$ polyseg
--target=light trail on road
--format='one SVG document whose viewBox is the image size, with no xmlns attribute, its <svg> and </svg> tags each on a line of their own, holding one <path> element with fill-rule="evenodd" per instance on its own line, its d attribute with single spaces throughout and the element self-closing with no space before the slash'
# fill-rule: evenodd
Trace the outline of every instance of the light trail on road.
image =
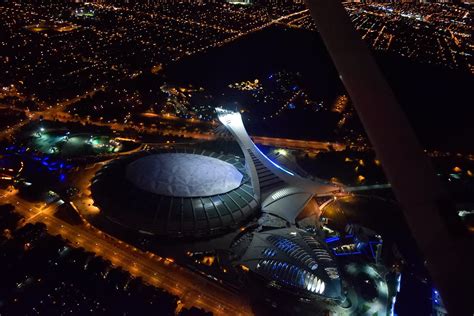
<svg viewBox="0 0 474 316">
<path fill-rule="evenodd" d="M 94 228 L 90 224 L 72 225 L 52 215 L 55 210 L 51 205 L 43 209 L 36 207 L 33 203 L 27 202 L 13 194 L 5 192 L 5 202 L 14 205 L 16 211 L 25 217 L 26 222 L 40 222 L 46 225 L 49 235 L 60 235 L 75 247 L 82 247 L 86 250 L 94 253 L 109 261 L 115 266 L 119 266 L 135 277 L 140 277 L 148 284 L 162 288 L 174 295 L 179 296 L 185 307 L 195 306 L 210 311 L 215 315 L 253 315 L 251 309 L 247 302 L 237 294 L 186 269 L 177 265 L 170 261 L 155 255 L 147 253 L 114 238 Z"/>
<path fill-rule="evenodd" d="M 338 143 L 323 142 L 319 141 L 290 139 L 269 137 L 251 136 L 252 139 L 255 143 L 268 146 L 277 147 L 291 148 L 296 149 L 302 149 L 322 151 L 343 151 L 346 147 L 345 145 Z"/>
</svg>

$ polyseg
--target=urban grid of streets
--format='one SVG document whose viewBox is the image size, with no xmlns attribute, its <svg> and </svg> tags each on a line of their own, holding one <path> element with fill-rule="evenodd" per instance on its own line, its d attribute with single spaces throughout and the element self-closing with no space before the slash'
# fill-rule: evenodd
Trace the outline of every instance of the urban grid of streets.
<svg viewBox="0 0 474 316">
<path fill-rule="evenodd" d="M 34 203 L 29 202 L 16 195 L 17 191 L 8 191 L 2 190 L 0 196 L 5 203 L 11 203 L 25 219 L 25 223 L 43 222 L 51 235 L 59 234 L 70 242 L 72 246 L 81 247 L 110 261 L 114 266 L 119 266 L 136 277 L 141 277 L 145 282 L 164 289 L 175 295 L 179 296 L 181 303 L 177 308 L 196 306 L 212 312 L 215 315 L 252 315 L 249 304 L 242 299 L 239 295 L 197 274 L 177 265 L 171 258 L 162 258 L 151 253 L 143 252 L 138 249 L 102 232 L 85 221 L 80 225 L 72 225 L 54 216 L 56 209 L 56 204 L 38 206 Z M 13 135 L 23 126 L 41 117 L 45 119 L 54 119 L 64 122 L 75 122 L 78 120 L 62 110 L 64 108 L 94 93 L 99 90 L 94 90 L 82 96 L 51 106 L 46 106 L 46 111 L 28 112 L 27 119 L 0 133 L 0 137 L 9 137 Z M 266 145 L 313 150 L 343 150 L 346 146 L 336 143 L 297 140 L 266 137 L 254 137 L 254 142 Z M 87 167 L 81 174 L 81 181 L 78 186 L 83 196 L 70 204 L 80 213 L 94 212 L 88 188 L 91 180 L 95 173 L 105 162 L 101 162 Z M 165 135 L 183 135 L 188 138 L 209 140 L 218 137 L 213 134 L 168 130 L 160 130 Z M 134 126 L 128 124 L 92 122 L 87 120 L 88 124 L 107 126 L 120 131 Z M 144 148 L 142 144 L 137 150 Z"/>
<path fill-rule="evenodd" d="M 54 216 L 56 208 L 54 203 L 49 205 L 28 202 L 17 195 L 17 191 L 0 190 L 0 198 L 3 202 L 12 204 L 25 219 L 25 223 L 41 222 L 46 225 L 49 233 L 53 235 L 59 234 L 70 242 L 72 246 L 81 247 L 110 261 L 114 266 L 119 266 L 136 277 L 140 277 L 146 282 L 180 297 L 181 303 L 177 308 L 196 306 L 211 312 L 216 315 L 252 315 L 251 307 L 236 293 L 202 276 L 176 264 L 171 258 L 163 258 L 148 252 L 144 252 L 113 237 L 108 235 L 92 226 L 85 220 L 80 225 L 72 225 Z M 209 140 L 215 139 L 218 135 L 208 133 L 148 127 L 131 123 L 93 121 L 85 118 L 76 117 L 65 111 L 68 107 L 87 97 L 91 97 L 100 91 L 105 91 L 109 88 L 103 84 L 89 91 L 70 99 L 53 104 L 49 104 L 33 100 L 43 110 L 31 111 L 0 103 L 0 108 L 23 112 L 27 118 L 0 132 L 0 139 L 10 138 L 25 125 L 41 118 L 48 120 L 56 120 L 64 123 L 75 122 L 98 126 L 106 126 L 117 131 L 133 129 L 139 132 L 175 136 L 183 136 L 190 139 Z M 395 33 L 389 29 L 390 14 L 386 13 L 383 22 L 373 23 L 374 18 L 380 15 L 377 9 L 359 17 L 358 7 L 351 11 L 356 27 L 361 30 L 375 48 L 388 50 L 394 43 Z M 221 46 L 254 32 L 259 31 L 273 24 L 284 24 L 291 27 L 310 29 L 314 28 L 308 10 L 305 9 L 275 18 L 253 28 L 241 31 L 227 30 L 230 36 L 209 46 Z M 344 144 L 265 137 L 253 137 L 254 143 L 270 146 L 317 151 L 344 150 Z M 78 186 L 81 194 L 70 203 L 80 214 L 97 211 L 94 206 L 90 197 L 89 184 L 95 173 L 105 162 L 87 166 L 82 172 Z M 455 54 L 459 42 L 463 39 L 461 30 L 457 30 L 454 23 L 449 32 L 453 39 L 453 44 L 440 35 L 438 55 L 448 60 L 452 59 L 452 64 L 457 65 L 459 56 Z M 174 120 L 185 120 L 187 124 L 198 123 L 198 120 L 187 120 L 174 117 L 159 116 L 163 119 Z M 417 17 L 413 14 L 404 18 L 410 21 L 415 21 Z M 415 52 L 409 52 L 411 56 L 424 50 L 420 48 Z M 425 14 L 433 19 L 433 14 Z M 100 8 L 105 5 L 94 4 Z M 142 149 L 145 143 L 136 150 Z M 201 47 L 202 51 L 208 47 Z M 21 99 L 23 95 L 17 95 Z M 403 45 L 400 49 L 403 52 Z"/>
</svg>

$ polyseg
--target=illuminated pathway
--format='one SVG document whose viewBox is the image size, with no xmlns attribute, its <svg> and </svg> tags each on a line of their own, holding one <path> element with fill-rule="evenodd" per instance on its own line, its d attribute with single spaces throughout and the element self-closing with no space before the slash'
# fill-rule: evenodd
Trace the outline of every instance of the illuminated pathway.
<svg viewBox="0 0 474 316">
<path fill-rule="evenodd" d="M 282 23 L 283 20 L 292 18 L 292 17 L 308 13 L 308 8 L 300 11 L 294 12 L 271 20 L 267 20 L 267 22 L 261 25 L 241 32 L 233 29 L 220 26 L 191 19 L 178 18 L 164 15 L 159 15 L 161 18 L 175 21 L 181 23 L 185 23 L 199 26 L 197 27 L 214 29 L 225 33 L 230 36 L 222 40 L 213 43 L 207 46 L 196 49 L 191 53 L 186 52 L 186 55 L 190 55 L 204 51 L 212 47 L 220 47 L 236 40 L 242 37 L 258 31 L 260 31 L 274 24 Z M 131 9 L 124 7 L 119 7 L 115 5 L 109 5 L 101 3 L 90 4 L 101 9 L 106 9 L 112 11 L 128 11 Z M 152 20 L 158 15 L 155 13 L 145 12 L 134 9 L 133 13 L 137 13 L 149 16 Z M 177 61 L 183 57 L 177 57 L 172 60 Z"/>
<path fill-rule="evenodd" d="M 285 19 L 287 19 L 295 16 L 304 14 L 305 13 L 309 13 L 309 11 L 308 9 L 304 9 L 304 10 L 299 11 L 283 16 L 272 21 L 273 23 L 277 23 Z M 306 17 L 308 15 L 306 15 L 302 17 Z"/>
<path fill-rule="evenodd" d="M 58 121 L 65 123 L 77 122 L 96 126 L 107 127 L 116 131 L 124 131 L 128 129 L 133 129 L 140 133 L 144 133 L 157 134 L 167 136 L 184 137 L 199 140 L 215 140 L 220 135 L 209 133 L 166 128 L 146 127 L 139 124 L 109 123 L 101 121 L 94 121 L 73 117 L 69 113 L 63 112 L 64 108 L 88 96 L 92 96 L 98 91 L 103 90 L 103 88 L 86 93 L 79 97 L 58 104 L 44 111 L 30 112 L 23 109 L 15 109 L 18 111 L 22 111 L 27 115 L 26 119 L 0 133 L 0 138 L 13 135 L 19 129 L 28 123 L 33 121 L 41 116 L 46 120 Z M 323 142 L 312 140 L 301 140 L 256 136 L 250 136 L 255 143 L 268 146 L 315 151 L 342 151 L 347 147 L 343 144 L 330 142 Z M 202 124 L 213 125 L 213 123 L 206 122 L 202 122 L 198 120 L 181 119 L 175 116 L 167 115 L 155 115 L 161 119 L 173 121 L 181 120 L 188 124 Z"/>
<path fill-rule="evenodd" d="M 288 148 L 297 149 L 311 150 L 322 151 L 343 151 L 346 147 L 345 145 L 337 143 L 323 142 L 307 140 L 300 140 L 281 138 L 266 137 L 256 136 L 250 136 L 255 143 L 267 146 Z"/>
<path fill-rule="evenodd" d="M 172 259 L 166 259 L 141 251 L 106 234 L 94 228 L 88 224 L 82 225 L 72 225 L 53 216 L 56 207 L 51 206 L 40 208 L 36 207 L 34 203 L 28 203 L 14 194 L 1 190 L 0 195 L 4 197 L 4 202 L 13 204 L 17 212 L 24 216 L 27 222 L 40 222 L 45 224 L 50 234 L 55 235 L 59 234 L 70 242 L 74 247 L 81 247 L 98 255 L 127 271 L 134 277 L 141 277 L 145 282 L 163 289 L 175 295 L 179 296 L 185 307 L 195 306 L 210 311 L 215 315 L 252 315 L 250 307 L 239 295 L 173 263 Z"/>
</svg>

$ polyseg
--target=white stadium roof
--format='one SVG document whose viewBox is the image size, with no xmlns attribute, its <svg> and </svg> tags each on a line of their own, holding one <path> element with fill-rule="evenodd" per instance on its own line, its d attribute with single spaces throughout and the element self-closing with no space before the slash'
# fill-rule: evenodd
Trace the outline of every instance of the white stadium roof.
<svg viewBox="0 0 474 316">
<path fill-rule="evenodd" d="M 195 154 L 177 153 L 164 153 L 147 156 L 133 162 L 127 167 L 126 174 L 127 179 L 140 189 L 153 193 L 161 195 L 177 197 L 202 197 L 226 193 L 239 187 L 242 181 L 243 175 L 232 165 L 224 161 L 214 158 Z"/>
</svg>

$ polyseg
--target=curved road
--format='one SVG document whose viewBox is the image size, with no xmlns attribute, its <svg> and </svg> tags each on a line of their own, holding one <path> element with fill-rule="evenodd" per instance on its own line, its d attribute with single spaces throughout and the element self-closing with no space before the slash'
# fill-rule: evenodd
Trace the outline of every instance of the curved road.
<svg viewBox="0 0 474 316">
<path fill-rule="evenodd" d="M 26 218 L 25 222 L 41 222 L 45 224 L 50 234 L 55 235 L 59 234 L 70 242 L 74 247 L 81 247 L 111 261 L 113 265 L 121 267 L 135 277 L 140 277 L 147 283 L 164 289 L 171 293 L 180 297 L 183 305 L 187 307 L 196 306 L 211 312 L 215 315 L 253 315 L 251 309 L 247 302 L 237 294 L 197 274 L 175 264 L 172 259 L 167 259 L 148 253 L 139 250 L 98 230 L 87 223 L 79 225 L 72 225 L 54 216 L 55 206 L 38 207 L 33 203 L 26 202 L 15 194 L 1 190 L 0 193 L 6 203 L 12 203 L 17 211 Z"/>
</svg>

